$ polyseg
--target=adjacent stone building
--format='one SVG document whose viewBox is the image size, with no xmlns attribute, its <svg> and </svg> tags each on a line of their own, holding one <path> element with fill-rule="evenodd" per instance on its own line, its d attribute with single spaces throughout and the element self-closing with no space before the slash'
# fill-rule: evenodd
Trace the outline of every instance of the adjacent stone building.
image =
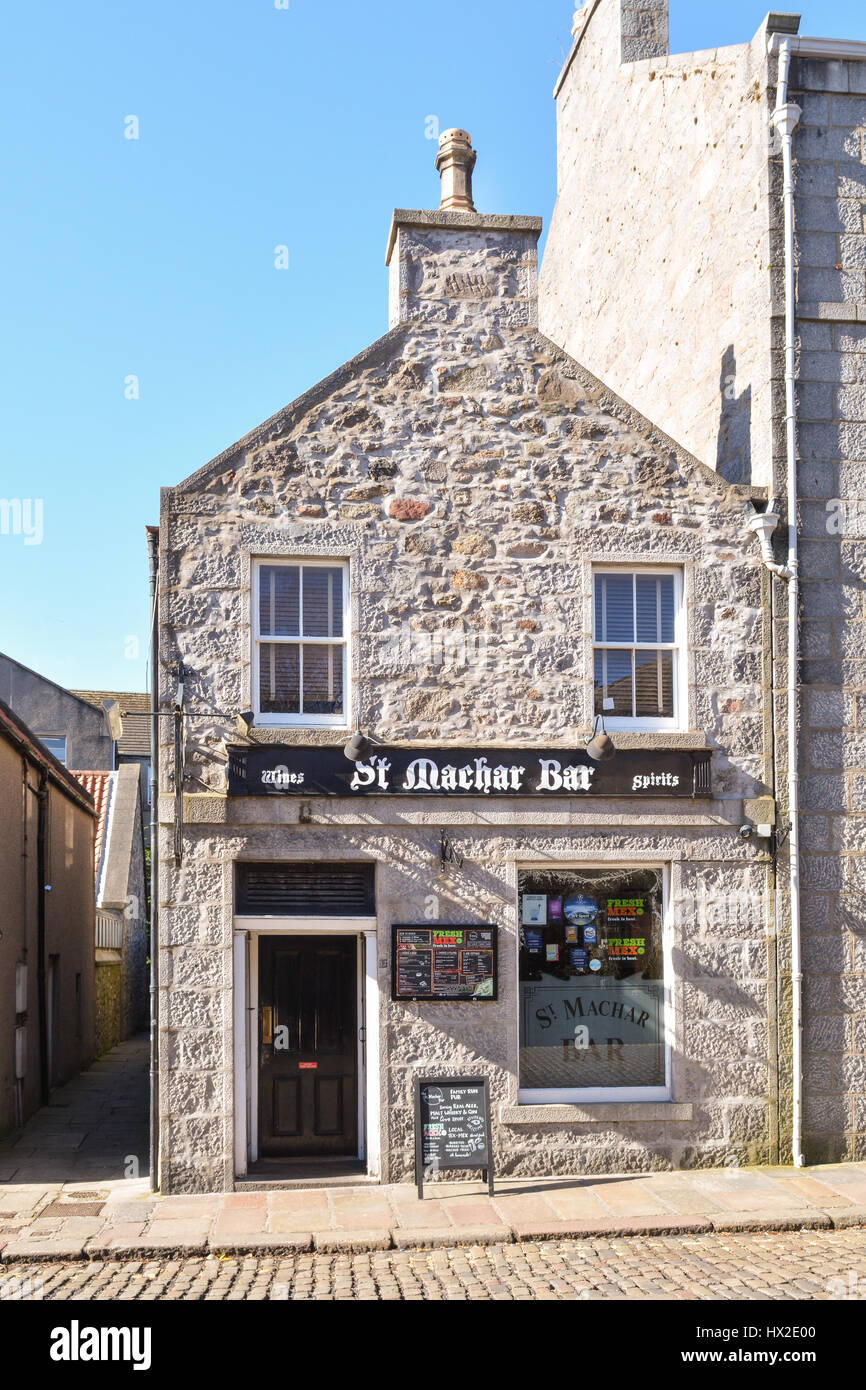
<svg viewBox="0 0 866 1390">
<path fill-rule="evenodd" d="M 795 348 L 800 554 L 800 749 L 804 1023 L 804 1153 L 810 1162 L 863 1158 L 866 1153 L 866 724 L 866 668 L 864 479 L 866 451 L 866 43 L 799 36 L 799 15 L 770 13 L 749 43 L 695 53 L 668 53 L 666 0 L 595 0 L 575 14 L 573 47 L 557 83 L 558 195 L 540 278 L 541 329 L 728 481 L 757 485 L 782 498 L 786 489 L 785 262 L 781 136 L 775 122 L 780 47 L 787 42 L 792 54 L 787 114 L 793 121 Z M 775 730 L 781 830 L 786 824 L 787 720 L 779 700 Z M 776 690 L 784 690 L 786 585 L 773 580 L 777 636 Z M 780 968 L 788 994 L 787 904 L 782 881 Z M 788 1068 L 782 1077 L 782 1114 L 790 1113 Z M 787 852 L 782 833 L 779 860 L 784 876 Z"/>
<path fill-rule="evenodd" d="M 464 131 L 447 131 L 440 141 L 441 209 L 394 212 L 389 241 L 390 328 L 382 339 L 162 496 L 159 536 L 159 1182 L 164 1191 L 218 1190 L 312 1172 L 406 1179 L 414 1172 L 413 1083 L 420 1076 L 489 1078 L 496 1172 L 529 1175 L 775 1160 L 779 1155 L 779 992 L 773 918 L 770 582 L 747 524 L 767 492 L 705 466 L 537 328 L 536 218 L 477 214 L 470 195 L 474 152 Z M 601 714 L 617 748 L 611 760 L 591 737 Z"/>
</svg>

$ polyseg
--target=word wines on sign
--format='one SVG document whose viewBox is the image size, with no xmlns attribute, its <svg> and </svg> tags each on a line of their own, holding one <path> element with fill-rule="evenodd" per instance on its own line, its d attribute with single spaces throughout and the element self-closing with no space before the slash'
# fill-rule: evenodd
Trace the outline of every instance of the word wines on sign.
<svg viewBox="0 0 866 1390">
<path fill-rule="evenodd" d="M 394 924 L 392 928 L 392 996 L 394 1000 L 456 1002 L 495 1000 L 497 996 L 497 927 L 490 925 L 433 924 L 426 926 Z"/>
<path fill-rule="evenodd" d="M 282 795 L 359 797 L 380 795 L 499 797 L 568 797 L 572 796 L 707 797 L 711 796 L 710 751 L 621 751 L 610 761 L 596 764 L 583 749 L 554 749 L 451 748 L 425 749 L 378 746 L 365 761 L 349 762 L 340 746 L 264 745 L 229 749 L 228 792 L 236 796 Z"/>
<path fill-rule="evenodd" d="M 491 1139 L 489 1082 L 486 1077 L 416 1077 L 414 1090 L 416 1178 L 419 1199 L 423 1199 L 423 1181 L 445 1169 L 483 1169 L 491 1197 L 493 1193 L 492 1144 Z"/>
</svg>

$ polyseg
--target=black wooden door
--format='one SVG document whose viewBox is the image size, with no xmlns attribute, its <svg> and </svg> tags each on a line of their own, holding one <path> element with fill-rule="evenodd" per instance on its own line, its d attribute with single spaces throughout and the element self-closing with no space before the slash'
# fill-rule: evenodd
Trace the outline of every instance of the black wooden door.
<svg viewBox="0 0 866 1390">
<path fill-rule="evenodd" d="M 261 1156 L 350 1155 L 357 1154 L 357 940 L 353 937 L 296 936 L 274 937 L 261 935 L 259 942 L 259 1151 Z"/>
</svg>

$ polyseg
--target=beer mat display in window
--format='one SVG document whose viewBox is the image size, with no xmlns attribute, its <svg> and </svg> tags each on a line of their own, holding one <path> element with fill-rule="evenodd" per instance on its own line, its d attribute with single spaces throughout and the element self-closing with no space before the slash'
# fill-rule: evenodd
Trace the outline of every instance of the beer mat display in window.
<svg viewBox="0 0 866 1390">
<path fill-rule="evenodd" d="M 519 988 L 520 998 L 520 1087 L 536 1089 L 577 1089 L 661 1087 L 665 1085 L 663 910 L 662 872 L 656 868 L 618 868 L 614 869 L 524 870 L 518 875 Z"/>
<path fill-rule="evenodd" d="M 497 996 L 497 927 L 489 924 L 393 924 L 392 929 L 392 999 L 407 1001 L 439 1001 L 466 1002 L 495 1000 Z"/>
</svg>

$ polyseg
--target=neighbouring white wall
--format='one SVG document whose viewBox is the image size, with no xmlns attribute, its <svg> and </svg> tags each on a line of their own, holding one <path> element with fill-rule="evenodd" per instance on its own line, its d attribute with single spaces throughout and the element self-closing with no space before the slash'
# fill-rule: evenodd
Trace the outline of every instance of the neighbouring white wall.
<svg viewBox="0 0 866 1390">
<path fill-rule="evenodd" d="M 620 63 L 619 0 L 601 0 L 586 26 L 557 92 L 558 194 L 540 277 L 539 324 L 543 331 L 694 454 L 731 481 L 767 485 L 771 466 L 770 228 L 778 213 L 768 196 L 769 115 L 764 31 L 748 45 Z"/>
</svg>

